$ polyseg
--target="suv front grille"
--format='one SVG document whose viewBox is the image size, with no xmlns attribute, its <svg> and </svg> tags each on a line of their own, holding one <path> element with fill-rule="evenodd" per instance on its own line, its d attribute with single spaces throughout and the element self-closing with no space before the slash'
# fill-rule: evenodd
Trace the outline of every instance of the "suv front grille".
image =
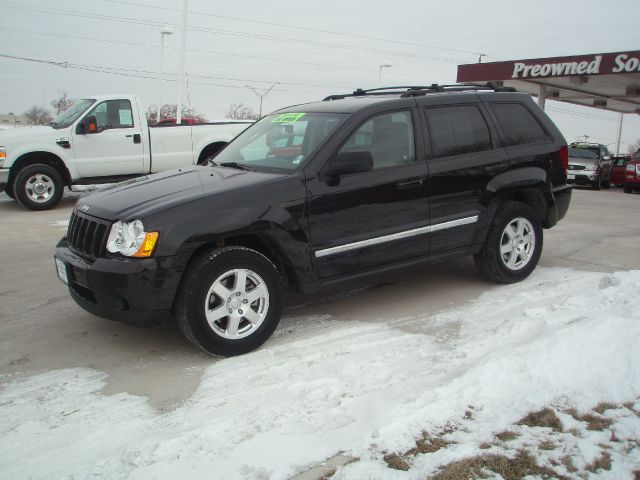
<svg viewBox="0 0 640 480">
<path fill-rule="evenodd" d="M 95 258 L 99 257 L 104 253 L 108 232 L 109 223 L 100 219 L 84 215 L 74 210 L 70 220 L 67 234 L 68 242 L 70 249 L 78 253 Z"/>
<path fill-rule="evenodd" d="M 569 166 L 569 170 L 584 170 L 585 168 L 585 166 L 583 165 L 574 165 L 570 164 Z"/>
</svg>

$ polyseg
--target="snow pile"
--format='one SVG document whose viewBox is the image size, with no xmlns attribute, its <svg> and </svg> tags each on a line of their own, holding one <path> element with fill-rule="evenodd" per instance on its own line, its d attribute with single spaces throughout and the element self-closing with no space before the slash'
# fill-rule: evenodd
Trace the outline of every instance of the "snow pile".
<svg viewBox="0 0 640 480">
<path fill-rule="evenodd" d="M 436 315 L 391 319 L 372 318 L 369 322 L 338 322 L 326 317 L 287 318 L 265 348 L 248 355 L 216 362 L 207 369 L 198 390 L 187 403 L 166 414 L 155 412 L 144 398 L 123 394 L 108 397 L 100 393 L 106 375 L 89 369 L 55 371 L 4 385 L 0 395 L 0 478 L 98 477 L 115 478 L 286 478 L 342 451 L 360 460 L 339 470 L 336 478 L 423 478 L 447 462 L 483 452 L 479 447 L 529 413 L 549 405 L 587 410 L 602 402 L 627 402 L 640 397 L 640 270 L 609 275 L 540 268 L 521 284 L 494 288 L 469 305 Z M 446 430 L 455 444 L 434 454 L 416 455 L 408 473 L 389 469 L 382 458 L 385 452 L 407 452 L 423 431 L 436 432 Z M 640 417 L 620 414 L 612 426 L 620 438 L 640 438 Z M 640 467 L 639 455 L 613 455 L 612 477 L 623 478 Z M 575 464 L 590 464 L 601 450 L 587 439 L 566 450 L 582 456 Z"/>
</svg>

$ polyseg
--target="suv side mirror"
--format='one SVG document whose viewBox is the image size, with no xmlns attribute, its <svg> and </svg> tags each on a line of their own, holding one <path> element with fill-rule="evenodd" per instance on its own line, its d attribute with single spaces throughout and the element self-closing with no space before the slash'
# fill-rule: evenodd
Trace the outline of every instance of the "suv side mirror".
<svg viewBox="0 0 640 480">
<path fill-rule="evenodd" d="M 372 170 L 374 165 L 372 154 L 369 150 L 356 151 L 342 152 L 335 157 L 329 160 L 322 172 L 325 177 L 335 178 L 343 175 L 366 172 Z"/>
<path fill-rule="evenodd" d="M 76 132 L 78 134 L 93 134 L 98 133 L 97 126 L 97 121 L 95 115 L 87 115 L 78 125 Z"/>
</svg>

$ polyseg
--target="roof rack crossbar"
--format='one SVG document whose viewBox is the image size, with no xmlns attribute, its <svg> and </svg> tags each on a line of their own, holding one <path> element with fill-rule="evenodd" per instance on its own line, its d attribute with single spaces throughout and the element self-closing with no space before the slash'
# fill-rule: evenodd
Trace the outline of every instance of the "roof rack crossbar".
<svg viewBox="0 0 640 480">
<path fill-rule="evenodd" d="M 397 86 L 383 87 L 371 89 L 357 89 L 350 94 L 339 94 L 327 96 L 322 100 L 326 101 L 343 99 L 347 97 L 358 97 L 370 95 L 387 95 L 391 93 L 400 93 L 400 98 L 415 96 L 422 96 L 428 93 L 445 92 L 470 91 L 487 90 L 498 92 L 516 92 L 517 90 L 512 87 L 506 87 L 495 83 L 489 82 L 485 84 L 448 84 L 446 85 L 432 84 L 428 86 Z M 393 92 L 397 90 L 402 90 L 402 92 Z"/>
</svg>

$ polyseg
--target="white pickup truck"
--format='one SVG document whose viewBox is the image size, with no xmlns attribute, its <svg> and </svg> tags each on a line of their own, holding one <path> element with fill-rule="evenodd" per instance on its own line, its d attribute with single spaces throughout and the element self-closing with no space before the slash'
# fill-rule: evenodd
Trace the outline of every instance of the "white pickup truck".
<svg viewBox="0 0 640 480">
<path fill-rule="evenodd" d="M 110 95 L 81 99 L 47 126 L 6 130 L 0 131 L 0 189 L 25 207 L 34 210 L 52 209 L 61 200 L 65 186 L 111 183 L 133 177 L 197 163 L 204 164 L 232 139 L 253 122 L 247 121 L 230 121 L 191 125 L 166 124 L 154 127 L 148 126 L 142 103 L 135 95 Z"/>
</svg>

